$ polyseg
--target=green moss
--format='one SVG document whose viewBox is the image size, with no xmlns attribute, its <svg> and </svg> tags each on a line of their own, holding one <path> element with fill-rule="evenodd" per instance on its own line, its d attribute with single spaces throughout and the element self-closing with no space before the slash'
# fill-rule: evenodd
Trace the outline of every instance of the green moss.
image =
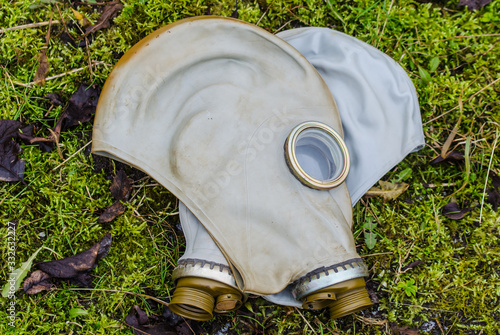
<svg viewBox="0 0 500 335">
<path fill-rule="evenodd" d="M 398 199 L 386 204 L 375 197 L 356 207 L 354 233 L 370 270 L 369 285 L 381 302 L 369 310 L 334 321 L 328 319 L 328 312 L 296 311 L 290 308 L 274 306 L 261 299 L 251 299 L 250 309 L 243 307 L 244 313 L 217 315 L 214 321 L 205 323 L 205 329 L 217 330 L 218 325 L 227 325 L 237 333 L 261 331 L 266 333 L 297 334 L 309 333 L 382 334 L 393 324 L 422 330 L 433 322 L 431 333 L 441 333 L 436 321 L 450 334 L 471 333 L 495 334 L 500 326 L 500 267 L 499 214 L 483 201 L 483 189 L 495 138 L 500 127 L 499 84 L 487 86 L 500 76 L 498 29 L 500 2 L 496 0 L 474 13 L 457 6 L 457 1 L 441 1 L 437 4 L 411 1 L 319 1 L 280 0 L 267 2 L 268 8 L 263 13 L 257 2 L 240 1 L 238 7 L 240 19 L 256 24 L 271 32 L 303 26 L 330 27 L 354 36 L 381 49 L 404 67 L 417 87 L 427 143 L 426 149 L 411 155 L 383 179 L 410 183 L 410 189 Z M 75 254 L 89 247 L 110 230 L 115 238 L 110 253 L 93 271 L 95 287 L 150 294 L 167 300 L 173 287 L 171 273 L 184 247 L 184 240 L 175 227 L 178 223 L 175 198 L 151 179 L 137 181 L 125 214 L 108 224 L 96 224 L 99 214 L 114 201 L 109 192 L 109 171 L 95 172 L 93 157 L 82 151 L 63 164 L 56 150 L 46 153 L 34 146 L 24 145 L 22 157 L 26 162 L 25 183 L 0 183 L 0 234 L 5 235 L 8 220 L 17 220 L 17 263 L 24 261 L 41 245 L 52 248 L 60 257 L 43 248 L 36 260 L 43 261 Z M 77 69 L 81 70 L 49 81 L 43 86 L 19 86 L 33 80 L 48 26 L 0 33 L 0 117 L 41 124 L 40 135 L 47 135 L 45 127 L 52 127 L 64 108 L 53 108 L 41 97 L 55 91 L 67 99 L 83 81 L 102 85 L 120 56 L 143 37 L 164 25 L 187 17 L 207 14 L 231 16 L 235 9 L 235 1 L 153 1 L 124 1 L 124 8 L 111 27 L 98 32 L 89 48 L 75 47 L 65 43 L 58 37 L 66 30 L 62 24 L 52 25 L 48 54 L 51 76 Z M 17 329 L 14 333 L 7 325 L 7 300 L 0 300 L 0 333 L 33 334 L 55 333 L 132 334 L 118 319 L 122 321 L 135 303 L 152 314 L 161 314 L 161 307 L 148 307 L 143 298 L 127 294 L 98 291 L 68 291 L 64 283 L 61 289 L 32 296 L 17 294 Z M 51 10 L 55 19 L 62 20 L 51 1 L 40 2 L 0 0 L 0 28 L 50 20 Z M 430 165 L 462 114 L 462 119 L 452 148 L 463 151 L 467 134 L 471 136 L 471 172 L 466 186 L 464 163 Z M 60 143 L 61 152 L 66 159 L 88 143 L 91 125 L 87 123 L 63 134 Z M 461 220 L 453 221 L 442 215 L 441 208 L 452 200 L 465 207 L 478 206 Z M 363 224 L 375 216 L 380 223 L 376 225 L 377 243 L 371 251 L 364 243 Z M 72 12 L 66 3 L 58 3 L 70 34 L 76 39 L 80 34 Z M 77 9 L 95 23 L 99 16 L 99 7 L 82 5 Z M 1 283 L 8 275 L 5 265 L 7 243 L 3 241 L 1 250 Z M 89 314 L 70 319 L 69 310 L 76 307 L 86 309 Z M 490 168 L 500 173 L 500 150 L 498 146 Z M 407 270 L 405 266 L 416 261 L 424 263 Z M 459 97 L 463 102 L 463 112 L 458 107 Z M 483 205 L 481 223 L 478 217 Z M 99 62 L 90 69 L 87 65 Z"/>
</svg>

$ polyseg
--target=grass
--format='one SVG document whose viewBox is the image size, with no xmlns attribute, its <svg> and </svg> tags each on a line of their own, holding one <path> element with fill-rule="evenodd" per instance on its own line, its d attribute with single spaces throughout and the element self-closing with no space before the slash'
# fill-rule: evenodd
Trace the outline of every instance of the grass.
<svg viewBox="0 0 500 335">
<path fill-rule="evenodd" d="M 496 334 L 500 326 L 500 217 L 483 198 L 484 187 L 491 188 L 491 181 L 486 179 L 489 170 L 500 174 L 500 148 L 492 147 L 500 134 L 499 78 L 500 74 L 500 1 L 495 0 L 480 10 L 472 12 L 452 1 L 438 0 L 433 4 L 408 0 L 392 1 L 268 0 L 265 13 L 266 1 L 240 1 L 238 5 L 239 18 L 258 25 L 271 32 L 302 26 L 330 27 L 354 36 L 381 49 L 404 67 L 417 87 L 427 144 L 424 150 L 410 156 L 383 178 L 389 181 L 404 181 L 411 186 L 398 200 L 385 203 L 377 198 L 365 199 L 354 208 L 354 236 L 370 270 L 368 285 L 377 295 L 380 302 L 370 309 L 335 321 L 329 320 L 327 312 L 309 312 L 274 306 L 261 299 L 252 299 L 240 312 L 217 316 L 214 321 L 201 324 L 209 334 L 225 327 L 235 333 L 328 334 L 378 334 L 416 329 L 425 334 Z M 109 189 L 110 178 L 122 166 L 97 159 L 89 154 L 88 148 L 77 152 L 91 140 L 91 124 L 83 124 L 63 134 L 59 143 L 64 159 L 76 154 L 63 164 L 56 150 L 44 153 L 35 146 L 24 145 L 22 156 L 26 163 L 25 184 L 0 182 L 0 235 L 7 236 L 7 221 L 17 220 L 16 265 L 20 264 L 42 245 L 65 257 L 87 249 L 110 230 L 115 238 L 110 253 L 93 271 L 95 288 L 143 293 L 168 300 L 173 288 L 171 274 L 185 243 L 178 227 L 176 199 L 154 181 L 127 168 L 135 181 L 132 200 L 128 203 L 126 213 L 109 224 L 96 224 L 98 215 L 113 202 Z M 49 135 L 44 129 L 54 125 L 63 108 L 52 108 L 42 97 L 51 92 L 60 93 L 66 101 L 81 82 L 102 84 L 121 55 L 142 38 L 161 26 L 189 16 L 204 15 L 209 6 L 212 14 L 230 17 L 235 9 L 235 1 L 126 1 L 124 9 L 110 28 L 98 32 L 89 48 L 82 48 L 63 43 L 58 36 L 65 30 L 63 24 L 53 25 L 47 54 L 51 66 L 49 77 L 76 69 L 84 69 L 47 81 L 46 85 L 25 87 L 17 84 L 31 82 L 36 72 L 39 54 L 45 43 L 46 26 L 0 33 L 0 117 L 41 124 L 39 135 Z M 162 314 L 161 306 L 149 305 L 141 296 L 105 291 L 71 291 L 64 282 L 60 289 L 31 296 L 16 294 L 17 330 L 8 326 L 7 309 L 9 301 L 0 300 L 0 334 L 133 334 L 122 322 L 135 303 L 151 314 Z M 48 0 L 38 2 L 0 0 L 0 27 L 5 28 L 50 20 L 51 10 L 55 19 L 61 20 L 56 3 L 72 35 L 79 35 L 74 15 L 67 3 Z M 430 165 L 460 118 L 461 122 L 451 148 L 465 152 L 466 140 L 470 135 L 469 174 L 464 163 Z M 441 208 L 452 200 L 464 207 L 477 207 L 460 220 L 451 220 L 442 215 Z M 364 243 L 364 227 L 371 220 L 376 221 L 377 242 L 371 251 Z M 4 238 L 1 249 L 1 284 L 7 279 L 7 243 Z M 78 10 L 94 22 L 99 18 L 98 6 L 81 5 Z M 51 260 L 60 257 L 43 248 L 35 261 Z M 86 309 L 88 314 L 70 318 L 71 308 Z M 417 260 L 424 263 L 404 271 L 405 266 Z M 90 70 L 87 64 L 101 62 Z"/>
</svg>

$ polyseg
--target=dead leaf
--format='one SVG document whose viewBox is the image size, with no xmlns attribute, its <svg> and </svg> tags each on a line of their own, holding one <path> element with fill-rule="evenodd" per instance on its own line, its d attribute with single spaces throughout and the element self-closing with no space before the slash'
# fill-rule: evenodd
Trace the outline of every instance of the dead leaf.
<svg viewBox="0 0 500 335">
<path fill-rule="evenodd" d="M 493 210 L 496 212 L 497 211 L 500 204 L 500 194 L 498 191 L 489 189 L 488 191 L 488 195 L 487 202 L 491 204 L 493 206 Z"/>
<path fill-rule="evenodd" d="M 34 137 L 29 139 L 29 143 L 36 144 L 44 143 L 45 142 L 58 143 L 60 134 L 69 128 L 78 124 L 90 121 L 96 109 L 101 89 L 95 85 L 81 84 L 75 93 L 71 97 L 66 108 L 60 117 L 55 126 L 51 131 L 51 135 L 44 137 Z"/>
<path fill-rule="evenodd" d="M 61 106 L 63 103 L 60 97 L 57 93 L 49 93 L 42 98 L 50 100 L 51 104 L 57 106 Z"/>
<path fill-rule="evenodd" d="M 419 265 L 424 263 L 423 261 L 419 260 L 417 261 L 415 261 L 407 265 L 402 268 L 402 271 L 405 271 L 413 268 Z"/>
<path fill-rule="evenodd" d="M 462 219 L 465 215 L 467 213 L 474 209 L 474 207 L 473 207 L 462 209 L 459 207 L 458 203 L 454 202 L 451 202 L 442 207 L 442 211 L 443 215 L 453 220 L 458 220 Z"/>
<path fill-rule="evenodd" d="M 384 201 L 394 200 L 397 198 L 408 189 L 409 185 L 405 183 L 392 183 L 381 180 L 380 179 L 379 184 L 380 188 L 376 187 L 372 187 L 365 195 L 371 197 L 378 196 L 382 196 Z"/>
<path fill-rule="evenodd" d="M 418 335 L 419 333 L 420 332 L 416 329 L 412 329 L 407 326 L 405 326 L 401 327 L 397 325 L 393 325 L 392 324 L 391 329 L 394 335 Z"/>
<path fill-rule="evenodd" d="M 46 54 L 47 52 L 47 48 L 45 47 L 41 52 L 39 56 L 39 64 L 35 75 L 34 80 L 37 84 L 44 85 L 45 83 L 45 79 L 50 69 L 50 65 Z"/>
<path fill-rule="evenodd" d="M 121 201 L 127 201 L 129 197 L 130 193 L 132 189 L 132 180 L 127 177 L 123 169 L 120 169 L 117 174 L 114 178 L 112 183 L 110 189 L 112 195 L 116 200 L 111 206 L 106 209 L 104 213 L 101 214 L 98 220 L 99 223 L 106 223 L 111 221 L 120 215 L 124 213 L 126 209 Z"/>
<path fill-rule="evenodd" d="M 19 158 L 18 154 L 20 154 L 22 150 L 19 144 L 15 142 L 11 139 L 12 140 L 0 144 L 0 180 L 3 181 L 13 182 L 22 181 L 25 170 L 25 162 Z"/>
<path fill-rule="evenodd" d="M 102 239 L 102 240 L 94 245 L 89 249 L 76 255 L 62 259 L 53 261 L 38 263 L 36 266 L 51 277 L 63 279 L 73 279 L 88 287 L 88 277 L 86 273 L 95 267 L 98 261 L 106 256 L 110 250 L 112 239 L 111 233 L 107 233 Z"/>
<path fill-rule="evenodd" d="M 30 276 L 25 280 L 23 284 L 23 288 L 26 293 L 30 295 L 36 294 L 49 289 L 54 285 L 50 281 L 51 276 L 41 270 L 37 270 L 32 272 Z"/>
<path fill-rule="evenodd" d="M 107 28 L 111 25 L 111 21 L 115 18 L 122 9 L 123 5 L 119 1 L 115 1 L 107 4 L 104 9 L 96 24 L 91 26 L 86 29 L 84 36 L 85 37 L 97 31 L 102 29 Z"/>
<path fill-rule="evenodd" d="M 132 188 L 132 179 L 128 178 L 123 169 L 120 169 L 117 174 L 114 178 L 110 188 L 111 193 L 113 197 L 117 200 L 125 201 L 128 200 L 129 195 Z"/>
<path fill-rule="evenodd" d="M 34 82 L 43 86 L 45 84 L 45 80 L 49 71 L 50 67 L 48 60 L 47 54 L 47 50 L 49 45 L 50 35 L 51 30 L 52 18 L 53 13 L 51 12 L 50 20 L 49 21 L 48 30 L 45 38 L 46 40 L 45 44 L 41 51 L 39 55 L 39 64 L 34 78 Z"/>
<path fill-rule="evenodd" d="M 44 151 L 48 151 L 52 150 L 54 143 L 58 143 L 60 133 L 70 127 L 90 120 L 96 109 L 100 92 L 100 88 L 94 85 L 90 85 L 82 84 L 74 94 L 70 98 L 68 105 L 62 114 L 53 130 L 51 130 L 51 135 L 44 137 L 34 137 L 35 130 L 33 125 L 27 126 L 16 120 L 10 120 L 0 119 L 0 181 L 22 181 L 25 168 L 25 162 L 18 157 L 21 152 L 21 147 L 14 141 L 17 139 L 21 140 L 26 144 L 37 144 Z M 52 93 L 45 96 L 55 104 L 61 103 L 57 94 Z"/>
<path fill-rule="evenodd" d="M 492 1 L 493 0 L 460 0 L 457 6 L 467 6 L 470 11 L 477 10 L 483 7 Z"/>
<path fill-rule="evenodd" d="M 78 124 L 90 121 L 96 110 L 99 96 L 101 91 L 100 88 L 95 85 L 81 84 L 77 90 L 71 97 L 66 108 L 55 126 L 54 131 L 56 134 L 60 134 L 60 132 L 65 131 L 69 128 Z"/>
<path fill-rule="evenodd" d="M 370 290 L 367 291 L 369 296 L 372 303 L 377 304 L 380 302 L 378 297 L 375 292 L 376 291 Z"/>
<path fill-rule="evenodd" d="M 431 164 L 436 164 L 444 162 L 456 161 L 460 161 L 464 159 L 464 155 L 462 153 L 453 150 L 453 151 L 447 153 L 447 154 L 444 158 L 441 156 L 439 156 L 434 159 L 429 163 Z"/>
<path fill-rule="evenodd" d="M 175 335 L 177 334 L 172 327 L 170 327 L 165 323 L 147 324 L 155 321 L 153 318 L 149 318 L 145 312 L 140 309 L 138 305 L 134 305 L 125 319 L 125 323 L 129 326 L 133 327 L 134 333 L 136 335 Z"/>
<path fill-rule="evenodd" d="M 84 14 L 81 13 L 70 7 L 72 10 L 75 17 L 80 25 L 80 26 L 85 27 L 91 25 L 90 21 L 86 18 Z"/>
<path fill-rule="evenodd" d="M 124 205 L 119 201 L 116 201 L 101 214 L 98 219 L 98 223 L 105 223 L 109 222 L 113 220 L 124 213 L 126 209 Z"/>
<path fill-rule="evenodd" d="M 495 172 L 491 171 L 491 176 L 492 184 L 495 189 L 498 189 L 500 186 L 500 178 Z"/>
<path fill-rule="evenodd" d="M 23 178 L 23 174 L 25 170 L 25 162 L 19 158 L 19 154 L 23 151 L 22 150 L 19 144 L 15 142 L 16 139 L 20 139 L 27 143 L 32 136 L 33 130 L 33 126 L 26 126 L 20 122 L 15 120 L 8 120 L 4 119 L 0 121 L 0 181 L 21 181 Z"/>
<path fill-rule="evenodd" d="M 163 310 L 162 317 L 169 326 L 174 327 L 180 324 L 183 320 L 183 318 L 179 315 L 174 313 L 170 310 L 168 306 L 163 305 Z"/>
</svg>

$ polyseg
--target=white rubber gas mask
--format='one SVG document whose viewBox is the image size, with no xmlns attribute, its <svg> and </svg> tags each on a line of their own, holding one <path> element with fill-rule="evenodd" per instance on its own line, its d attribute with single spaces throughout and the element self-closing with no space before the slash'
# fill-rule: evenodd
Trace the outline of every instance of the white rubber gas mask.
<svg viewBox="0 0 500 335">
<path fill-rule="evenodd" d="M 410 79 L 401 67 L 386 55 L 367 44 L 339 32 L 324 28 L 301 28 L 282 32 L 277 35 L 296 48 L 318 71 L 327 84 L 338 105 L 351 162 L 350 171 L 346 181 L 353 206 L 365 192 L 409 153 L 420 149 L 424 143 L 424 138 L 416 93 Z M 187 248 L 174 274 L 175 279 L 187 275 L 184 269 L 189 269 L 189 275 L 205 276 L 209 273 L 224 274 L 219 279 L 231 283 L 224 273 L 217 269 L 228 267 L 227 262 L 220 262 L 222 255 L 201 224 L 181 202 L 180 207 L 180 219 L 186 233 Z M 279 293 L 263 297 L 277 304 L 309 308 L 311 307 L 299 296 L 300 282 L 295 282 Z M 340 302 L 330 304 L 334 306 L 332 316 L 337 317 L 353 312 L 351 308 L 338 308 Z M 314 162 L 322 162 L 321 158 L 314 156 L 315 151 L 313 147 L 310 155 L 302 158 L 314 158 L 307 169 L 314 169 Z M 175 294 L 175 300 L 184 301 L 182 294 Z M 214 249 L 221 254 L 218 258 L 211 256 Z M 192 249 L 204 250 L 205 258 Z M 190 233 L 196 229 L 197 235 Z M 317 308 L 318 304 L 313 304 L 312 308 Z M 211 266 L 217 270 L 210 271 Z"/>
<path fill-rule="evenodd" d="M 349 156 L 342 138 L 342 128 L 336 105 L 328 88 L 311 64 L 287 43 L 254 26 L 233 20 L 209 17 L 181 21 L 158 30 L 138 43 L 120 60 L 107 81 L 100 98 L 94 128 L 93 151 L 128 163 L 146 172 L 167 188 L 187 206 L 184 213 L 195 223 L 201 221 L 206 230 L 193 245 L 187 233 L 187 249 L 176 270 L 178 288 L 171 305 L 174 311 L 199 320 L 210 318 L 212 310 L 223 311 L 238 307 L 245 293 L 264 295 L 276 294 L 293 285 L 293 297 L 309 308 L 330 307 L 334 318 L 370 305 L 362 277 L 367 275 L 366 268 L 356 252 L 351 231 L 352 220 L 351 203 L 344 180 L 349 170 Z M 224 275 L 213 277 L 206 269 L 218 271 Z M 197 253 L 195 248 L 210 249 L 212 253 Z"/>
</svg>

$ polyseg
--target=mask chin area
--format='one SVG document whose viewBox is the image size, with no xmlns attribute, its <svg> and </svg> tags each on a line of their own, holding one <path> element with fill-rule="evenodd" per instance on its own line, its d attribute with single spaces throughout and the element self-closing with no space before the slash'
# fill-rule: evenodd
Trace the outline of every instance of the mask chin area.
<svg viewBox="0 0 500 335">
<path fill-rule="evenodd" d="M 350 165 L 348 150 L 342 138 L 335 130 L 323 123 L 310 121 L 302 123 L 295 127 L 289 134 L 285 143 L 285 155 L 287 163 L 291 171 L 298 180 L 305 185 L 312 188 L 322 190 L 326 190 L 334 188 L 342 184 L 347 176 Z"/>
</svg>

